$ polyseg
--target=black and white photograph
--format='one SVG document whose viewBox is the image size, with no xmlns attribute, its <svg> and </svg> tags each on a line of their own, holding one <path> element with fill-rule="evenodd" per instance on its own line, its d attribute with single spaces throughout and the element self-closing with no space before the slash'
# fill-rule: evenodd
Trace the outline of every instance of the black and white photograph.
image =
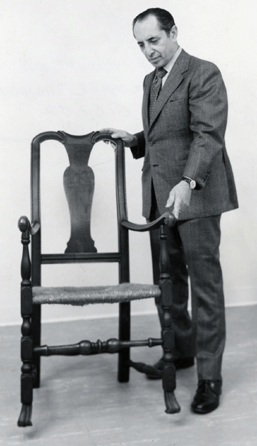
<svg viewBox="0 0 257 446">
<path fill-rule="evenodd" d="M 257 442 L 257 207 L 257 174 L 257 118 L 256 5 L 253 0 L 162 0 L 154 3 L 144 0 L 0 0 L 1 68 L 0 80 L 1 238 L 0 262 L 1 270 L 0 317 L 1 348 L 0 413 L 0 445 L 7 446 L 255 446 Z"/>
</svg>

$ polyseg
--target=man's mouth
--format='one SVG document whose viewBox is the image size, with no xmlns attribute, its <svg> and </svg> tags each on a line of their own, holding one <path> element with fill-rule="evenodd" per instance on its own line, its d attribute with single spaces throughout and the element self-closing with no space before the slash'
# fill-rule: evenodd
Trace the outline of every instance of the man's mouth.
<svg viewBox="0 0 257 446">
<path fill-rule="evenodd" d="M 160 58 L 160 56 L 156 57 L 148 60 L 152 63 L 153 63 L 159 60 Z"/>
</svg>

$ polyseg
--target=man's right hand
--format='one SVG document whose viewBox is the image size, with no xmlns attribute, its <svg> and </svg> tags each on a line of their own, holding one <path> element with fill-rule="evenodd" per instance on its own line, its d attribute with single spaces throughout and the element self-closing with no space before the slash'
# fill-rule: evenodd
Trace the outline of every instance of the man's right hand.
<svg viewBox="0 0 257 446">
<path fill-rule="evenodd" d="M 110 136 L 115 139 L 119 139 L 118 138 L 122 139 L 126 147 L 130 147 L 138 145 L 137 144 L 137 137 L 123 130 L 121 130 L 110 128 L 105 128 L 100 130 L 100 132 L 103 132 L 110 133 Z"/>
</svg>

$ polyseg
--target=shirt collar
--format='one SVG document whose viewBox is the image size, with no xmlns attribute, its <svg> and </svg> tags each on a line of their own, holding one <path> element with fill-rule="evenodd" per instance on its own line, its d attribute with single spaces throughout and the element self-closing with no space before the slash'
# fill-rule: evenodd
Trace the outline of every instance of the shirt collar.
<svg viewBox="0 0 257 446">
<path fill-rule="evenodd" d="M 169 74 L 174 65 L 177 59 L 181 53 L 183 48 L 179 47 L 172 58 L 163 68 L 164 68 Z"/>
</svg>

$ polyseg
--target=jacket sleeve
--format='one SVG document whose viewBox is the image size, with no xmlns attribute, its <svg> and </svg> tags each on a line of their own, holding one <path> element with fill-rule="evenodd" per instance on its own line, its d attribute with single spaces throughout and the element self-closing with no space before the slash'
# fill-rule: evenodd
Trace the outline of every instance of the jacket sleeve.
<svg viewBox="0 0 257 446">
<path fill-rule="evenodd" d="M 226 89 L 219 69 L 213 64 L 209 62 L 205 62 L 196 69 L 191 80 L 189 95 L 190 127 L 193 134 L 193 140 L 190 147 L 189 155 L 183 175 L 194 179 L 200 188 L 205 186 L 206 182 L 211 170 L 211 165 L 213 160 L 220 151 L 224 150 L 225 146 L 224 139 L 227 121 L 227 109 L 228 109 Z"/>
<path fill-rule="evenodd" d="M 145 156 L 145 141 L 144 132 L 142 131 L 134 135 L 137 137 L 138 143 L 136 146 L 132 147 L 131 146 L 131 151 L 134 158 L 137 159 L 141 158 Z"/>
</svg>

